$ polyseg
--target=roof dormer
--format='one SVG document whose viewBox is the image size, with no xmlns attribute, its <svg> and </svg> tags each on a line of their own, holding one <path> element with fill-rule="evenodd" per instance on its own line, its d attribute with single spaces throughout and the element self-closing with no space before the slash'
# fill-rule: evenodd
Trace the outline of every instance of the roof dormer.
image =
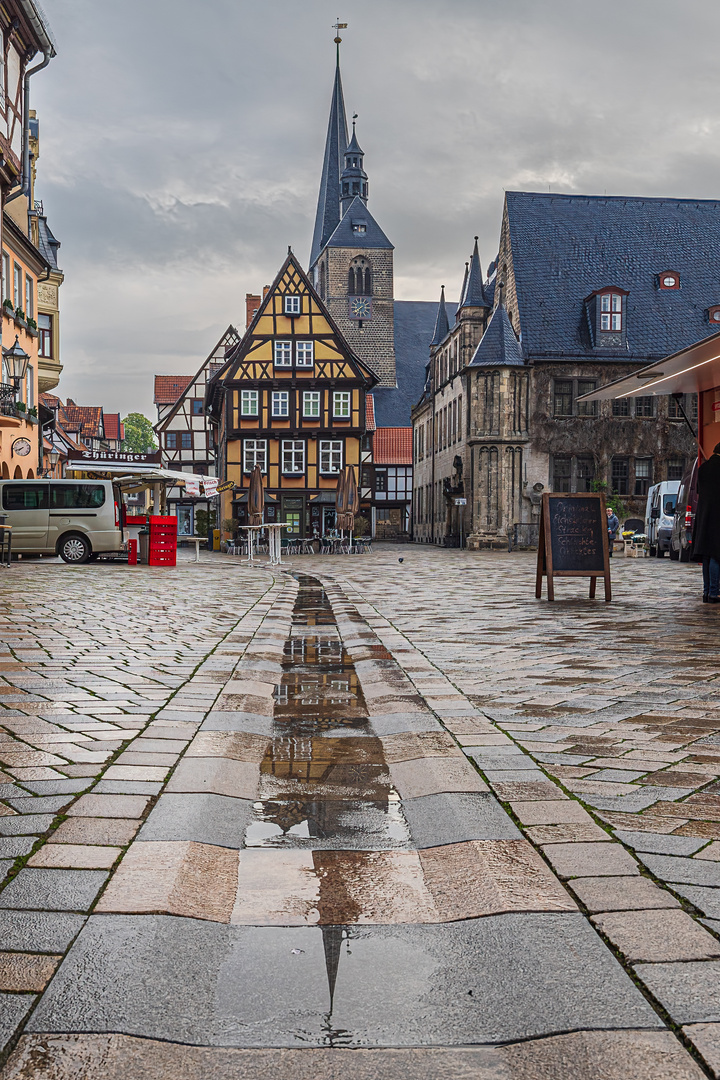
<svg viewBox="0 0 720 1080">
<path fill-rule="evenodd" d="M 679 272 L 671 270 L 666 270 L 657 275 L 656 280 L 657 288 L 661 291 L 676 290 L 680 290 L 680 276 Z"/>
<path fill-rule="evenodd" d="M 627 299 L 629 291 L 617 286 L 607 286 L 592 293 L 585 301 L 585 310 L 593 348 L 612 349 L 625 348 L 627 343 Z"/>
</svg>

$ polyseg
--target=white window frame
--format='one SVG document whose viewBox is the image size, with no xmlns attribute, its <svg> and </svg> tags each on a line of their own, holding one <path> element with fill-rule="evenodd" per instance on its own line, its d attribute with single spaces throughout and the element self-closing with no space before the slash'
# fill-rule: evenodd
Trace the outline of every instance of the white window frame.
<svg viewBox="0 0 720 1080">
<path fill-rule="evenodd" d="M 301 296 L 296 294 L 286 294 L 284 298 L 284 313 L 287 315 L 300 315 L 302 310 Z"/>
<path fill-rule="evenodd" d="M 311 339 L 310 341 L 296 341 L 296 366 L 303 368 L 310 368 L 314 366 L 314 343 Z"/>
<path fill-rule="evenodd" d="M 12 283 L 10 275 L 10 261 L 9 254 L 3 250 L 2 255 L 3 292 L 3 300 L 8 299 L 12 300 Z"/>
<path fill-rule="evenodd" d="M 320 473 L 324 475 L 337 475 L 342 471 L 343 465 L 343 440 L 320 440 L 319 445 L 319 457 Z"/>
<path fill-rule="evenodd" d="M 243 442 L 243 469 L 244 473 L 251 473 L 257 463 L 259 465 L 263 474 L 267 473 L 267 439 L 245 439 Z"/>
<path fill-rule="evenodd" d="M 320 419 L 321 415 L 321 395 L 320 391 L 303 391 L 303 417 L 311 419 Z M 312 408 L 308 407 L 312 403 Z"/>
<path fill-rule="evenodd" d="M 27 318 L 34 318 L 34 282 L 32 277 L 26 273 L 25 278 L 25 313 Z"/>
<path fill-rule="evenodd" d="M 272 391 L 272 416 L 278 418 L 289 418 L 289 391 Z"/>
<path fill-rule="evenodd" d="M 617 332 L 622 331 L 622 295 L 618 293 L 610 292 L 601 295 L 601 331 L 613 331 Z"/>
<path fill-rule="evenodd" d="M 23 299 L 23 273 L 22 266 L 15 261 L 13 265 L 13 302 L 16 309 L 18 308 L 22 309 Z"/>
<path fill-rule="evenodd" d="M 274 366 L 288 368 L 292 367 L 292 341 L 276 339 L 274 342 Z"/>
<path fill-rule="evenodd" d="M 259 414 L 259 391 L 255 390 L 249 390 L 243 389 L 241 392 L 241 408 L 240 413 L 241 417 L 257 417 Z"/>
<path fill-rule="evenodd" d="M 282 473 L 285 475 L 301 475 L 305 473 L 306 445 L 304 440 L 290 439 L 292 440 L 282 440 L 281 449 L 281 461 Z"/>
<path fill-rule="evenodd" d="M 351 391 L 333 391 L 333 417 L 341 419 L 351 419 L 352 397 Z"/>
</svg>

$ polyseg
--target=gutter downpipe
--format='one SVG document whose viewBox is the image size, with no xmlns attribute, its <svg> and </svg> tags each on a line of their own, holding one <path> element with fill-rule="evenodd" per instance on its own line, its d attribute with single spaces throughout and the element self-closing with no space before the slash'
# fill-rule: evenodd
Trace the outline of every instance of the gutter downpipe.
<svg viewBox="0 0 720 1080">
<path fill-rule="evenodd" d="M 30 121 L 29 112 L 30 92 L 29 85 L 30 77 L 45 68 L 49 63 L 53 55 L 52 51 L 46 49 L 43 53 L 43 59 L 41 63 L 26 71 L 24 78 L 23 99 L 23 139 L 21 176 L 18 188 L 7 196 L 5 200 L 6 204 L 22 195 L 30 196 L 30 148 L 29 144 L 30 132 Z M 32 207 L 28 207 L 28 234 L 29 232 L 29 217 Z"/>
</svg>

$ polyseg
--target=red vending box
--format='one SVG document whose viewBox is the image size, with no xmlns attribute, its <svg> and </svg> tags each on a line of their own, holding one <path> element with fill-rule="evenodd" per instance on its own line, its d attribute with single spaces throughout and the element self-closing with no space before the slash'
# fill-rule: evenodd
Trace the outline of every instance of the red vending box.
<svg viewBox="0 0 720 1080">
<path fill-rule="evenodd" d="M 148 560 L 148 566 L 164 566 L 168 567 L 176 565 L 177 539 L 177 518 L 173 516 L 149 516 L 150 530 Z"/>
</svg>

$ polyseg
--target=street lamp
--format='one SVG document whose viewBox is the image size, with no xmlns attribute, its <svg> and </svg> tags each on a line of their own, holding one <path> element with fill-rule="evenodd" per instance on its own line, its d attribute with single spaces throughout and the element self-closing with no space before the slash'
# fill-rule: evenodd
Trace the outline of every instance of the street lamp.
<svg viewBox="0 0 720 1080">
<path fill-rule="evenodd" d="M 2 348 L 3 355 L 8 373 L 12 378 L 15 385 L 16 392 L 18 392 L 22 382 L 25 377 L 30 357 L 22 348 L 19 343 L 19 337 L 16 335 L 15 343 L 8 349 Z"/>
</svg>

